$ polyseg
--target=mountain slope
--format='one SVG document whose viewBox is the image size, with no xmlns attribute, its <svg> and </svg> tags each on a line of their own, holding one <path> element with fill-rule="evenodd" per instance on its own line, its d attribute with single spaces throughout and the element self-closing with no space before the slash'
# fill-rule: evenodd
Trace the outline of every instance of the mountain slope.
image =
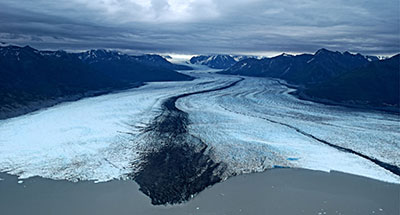
<svg viewBox="0 0 400 215">
<path fill-rule="evenodd" d="M 172 66 L 164 63 L 152 65 L 146 58 L 129 56 L 114 52 L 99 50 L 95 50 L 83 53 L 69 53 L 62 51 L 39 51 L 30 47 L 6 46 L 8 47 L 0 47 L 0 119 L 10 117 L 29 112 L 33 110 L 55 104 L 61 101 L 78 99 L 83 97 L 141 85 L 146 81 L 168 81 L 191 80 L 192 78 L 169 69 Z M 168 68 L 164 68 L 166 64 Z"/>
<path fill-rule="evenodd" d="M 234 57 L 233 57 L 229 55 L 213 55 L 209 56 L 199 55 L 201 56 L 196 56 L 191 58 L 190 61 L 191 64 L 196 64 L 209 66 L 210 68 L 219 69 L 225 69 L 230 67 L 237 63 L 237 62 Z"/>
<path fill-rule="evenodd" d="M 376 107 L 390 108 L 399 111 L 400 103 L 400 55 L 395 56 L 385 60 L 372 62 L 367 65 L 348 73 L 343 74 L 325 82 L 315 85 L 310 86 L 301 91 L 300 95 L 305 98 L 322 99 L 328 100 L 340 103 L 366 105 Z"/>
<path fill-rule="evenodd" d="M 226 74 L 231 74 L 251 76 L 280 78 L 296 84 L 307 84 L 323 82 L 331 78 L 369 63 L 372 58 L 370 57 L 365 57 L 359 54 L 354 55 L 347 52 L 342 53 L 330 51 L 325 49 L 319 49 L 314 55 L 306 54 L 298 55 L 296 56 L 284 54 L 271 58 L 264 58 L 259 60 L 255 59 L 246 59 L 239 62 L 221 73 Z"/>
<path fill-rule="evenodd" d="M 133 56 L 137 61 L 143 64 L 148 65 L 160 67 L 172 70 L 190 70 L 194 69 L 190 67 L 189 66 L 173 64 L 171 63 L 161 56 L 152 54 L 146 54 L 148 55 L 137 56 Z"/>
<path fill-rule="evenodd" d="M 158 67 L 171 70 L 192 70 L 193 68 L 183 65 L 179 65 L 173 64 L 161 56 L 153 54 L 149 54 L 137 56 L 132 56 L 120 53 L 115 51 L 111 51 L 99 49 L 100 50 L 92 50 L 76 54 L 83 61 L 89 64 L 95 63 L 101 61 L 125 61 L 125 62 L 129 61 L 133 63 L 137 63 L 153 67 Z"/>
<path fill-rule="evenodd" d="M 314 55 L 304 54 L 295 56 L 283 54 L 272 58 L 256 59 L 246 59 L 219 73 L 227 74 L 251 76 L 280 78 L 294 84 L 301 85 L 297 93 L 301 98 L 340 104 L 361 106 L 371 108 L 399 111 L 399 102 L 400 98 L 399 91 L 399 57 L 398 55 L 386 60 L 380 60 L 376 57 L 357 54 L 335 52 L 324 49 L 320 49 Z"/>
</svg>

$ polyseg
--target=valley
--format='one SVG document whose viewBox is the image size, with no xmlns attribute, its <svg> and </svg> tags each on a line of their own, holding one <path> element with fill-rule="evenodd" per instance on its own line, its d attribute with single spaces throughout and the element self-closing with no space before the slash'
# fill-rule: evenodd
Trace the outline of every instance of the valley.
<svg viewBox="0 0 400 215">
<path fill-rule="evenodd" d="M 383 112 L 326 105 L 298 99 L 290 93 L 294 91 L 280 79 L 231 76 L 195 70 L 182 73 L 196 77 L 194 81 L 164 82 L 153 82 L 137 88 L 61 104 L 25 115 L 0 121 L 0 171 L 19 176 L 21 180 L 35 176 L 58 180 L 103 182 L 117 179 L 134 180 L 139 184 L 141 190 L 152 198 L 153 204 L 178 203 L 188 200 L 207 187 L 232 176 L 284 167 L 349 173 L 387 182 L 400 183 L 399 174 L 381 163 L 398 169 L 400 165 L 400 127 L 398 115 Z"/>
</svg>

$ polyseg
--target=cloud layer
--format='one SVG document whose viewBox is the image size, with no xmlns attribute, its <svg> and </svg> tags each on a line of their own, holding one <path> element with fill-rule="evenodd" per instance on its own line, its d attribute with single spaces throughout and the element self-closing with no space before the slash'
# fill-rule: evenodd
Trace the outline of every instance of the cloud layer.
<svg viewBox="0 0 400 215">
<path fill-rule="evenodd" d="M 119 49 L 134 52 L 160 52 L 196 54 L 201 53 L 237 53 L 312 52 L 322 47 L 342 51 L 346 50 L 368 54 L 392 54 L 400 52 L 400 8 L 398 0 L 372 0 L 367 2 L 363 0 L 334 0 L 330 1 L 314 0 L 284 0 L 280 1 L 260 0 L 128 0 L 60 0 L 56 1 L 40 0 L 1 0 L 0 5 L 0 41 L 23 45 L 28 44 L 38 48 L 79 50 L 94 48 L 102 48 Z"/>
</svg>

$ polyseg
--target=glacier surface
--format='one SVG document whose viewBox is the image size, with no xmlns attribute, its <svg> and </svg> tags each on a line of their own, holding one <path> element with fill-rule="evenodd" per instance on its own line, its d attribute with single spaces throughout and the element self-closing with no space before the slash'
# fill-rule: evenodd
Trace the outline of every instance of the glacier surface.
<svg viewBox="0 0 400 215">
<path fill-rule="evenodd" d="M 309 134 L 338 146 L 345 147 L 393 165 L 400 166 L 400 121 L 398 116 L 381 112 L 365 111 L 326 105 L 300 100 L 289 94 L 292 90 L 279 80 L 263 78 L 246 78 L 238 84 L 228 89 L 184 97 L 175 103 L 178 108 L 188 113 L 190 121 L 189 132 L 211 146 L 215 152 L 215 159 L 228 165 L 227 177 L 233 174 L 261 171 L 276 167 L 296 167 L 327 171 L 334 170 L 368 177 L 389 182 L 400 183 L 398 176 L 366 159 L 351 153 L 341 151 L 320 142 L 304 134 Z M 185 93 L 214 88 L 238 80 L 239 76 L 229 76 L 199 71 L 189 72 L 199 79 L 187 82 L 164 82 L 150 83 L 139 88 L 62 104 L 46 109 L 22 116 L 0 121 L 0 171 L 18 175 L 21 179 L 36 176 L 53 179 L 106 181 L 114 179 L 123 179 L 136 170 L 134 164 L 140 161 L 136 151 L 139 144 L 147 144 L 140 140 L 141 127 L 146 125 L 159 114 L 162 102 L 171 97 Z"/>
</svg>

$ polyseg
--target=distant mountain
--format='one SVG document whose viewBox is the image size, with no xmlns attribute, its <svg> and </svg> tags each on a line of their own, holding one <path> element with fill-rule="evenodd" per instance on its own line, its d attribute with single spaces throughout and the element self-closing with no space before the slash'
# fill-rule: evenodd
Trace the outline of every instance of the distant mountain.
<svg viewBox="0 0 400 215">
<path fill-rule="evenodd" d="M 228 55 L 213 55 L 207 56 L 201 55 L 199 56 L 195 56 L 190 59 L 190 63 L 193 64 L 205 65 L 215 69 L 225 69 L 230 67 L 237 63 L 239 61 L 235 60 L 240 58 L 238 56 L 236 56 L 236 59 L 232 56 Z"/>
<path fill-rule="evenodd" d="M 83 97 L 141 85 L 147 81 L 169 81 L 190 80 L 193 78 L 171 70 L 182 67 L 171 64 L 163 58 L 155 55 L 131 56 L 116 52 L 101 50 L 94 50 L 82 53 L 68 53 L 64 51 L 39 51 L 28 46 L 24 47 L 12 46 L 0 47 L 0 119 L 18 115 L 29 112 L 33 110 L 55 104 L 61 101 L 78 99 Z"/>
<path fill-rule="evenodd" d="M 348 52 L 335 52 L 324 49 L 320 49 L 314 54 L 304 54 L 295 56 L 284 54 L 272 58 L 256 59 L 245 59 L 219 73 L 238 75 L 279 78 L 293 84 L 301 85 L 297 93 L 302 98 L 326 102 L 377 108 L 384 109 L 398 110 L 399 106 L 399 81 L 399 55 L 382 61 L 378 57 L 372 56 L 364 56 L 360 54 L 352 54 Z"/>
<path fill-rule="evenodd" d="M 254 59 L 247 59 L 240 61 L 231 67 L 220 73 L 227 74 L 231 74 L 251 76 L 280 78 L 296 84 L 308 84 L 321 82 L 359 67 L 365 65 L 371 61 L 379 59 L 377 58 L 369 57 L 365 57 L 359 54 L 352 54 L 348 52 L 343 53 L 330 51 L 325 49 L 319 49 L 314 55 L 308 54 L 296 55 L 296 56 L 284 54 L 272 58 Z"/>
<path fill-rule="evenodd" d="M 322 99 L 342 103 L 360 105 L 365 105 L 373 107 L 378 107 L 400 111 L 400 55 L 397 55 L 391 58 L 379 61 L 374 61 L 362 67 L 336 77 L 320 84 L 309 86 L 306 89 L 300 90 L 300 96 L 304 98 L 308 98 L 321 100 Z"/>
<path fill-rule="evenodd" d="M 243 55 L 232 55 L 232 57 L 236 60 L 234 61 L 238 62 L 242 60 L 253 58 L 257 59 L 261 58 L 260 59 L 262 58 L 259 56 Z"/>
<path fill-rule="evenodd" d="M 382 60 L 384 59 L 380 59 L 376 56 L 366 56 L 366 59 L 371 62 L 374 61 Z"/>
<path fill-rule="evenodd" d="M 194 69 L 188 66 L 172 64 L 163 57 L 159 55 L 151 54 L 142 55 L 138 56 L 132 56 L 124 54 L 114 51 L 103 50 L 92 50 L 82 53 L 78 53 L 78 57 L 85 62 L 90 64 L 95 63 L 101 61 L 123 61 L 127 62 L 138 63 L 154 67 L 158 67 L 166 69 L 175 70 L 190 70 Z"/>
<path fill-rule="evenodd" d="M 182 65 L 173 64 L 168 61 L 164 58 L 158 55 L 151 54 L 147 54 L 147 55 L 138 56 L 134 56 L 135 59 L 139 62 L 144 64 L 153 66 L 157 66 L 173 70 L 192 70 L 193 68 L 188 66 Z"/>
</svg>

